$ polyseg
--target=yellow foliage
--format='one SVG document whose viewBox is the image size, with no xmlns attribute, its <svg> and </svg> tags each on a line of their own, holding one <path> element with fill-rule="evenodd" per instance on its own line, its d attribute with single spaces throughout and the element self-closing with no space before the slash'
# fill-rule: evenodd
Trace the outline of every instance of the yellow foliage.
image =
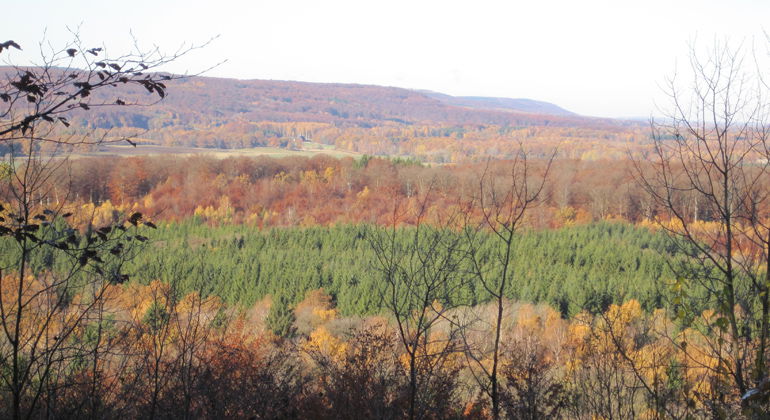
<svg viewBox="0 0 770 420">
<path fill-rule="evenodd" d="M 154 200 L 151 194 L 144 197 L 143 204 L 144 208 L 148 209 L 152 208 L 154 204 Z"/>
<path fill-rule="evenodd" d="M 115 206 L 109 199 L 97 206 L 93 203 L 85 203 L 73 212 L 72 223 L 77 227 L 84 228 L 89 225 L 99 227 L 110 225 L 119 222 L 128 210 L 128 206 L 124 205 Z"/>
<path fill-rule="evenodd" d="M 591 325 L 592 323 L 590 314 L 586 312 L 581 312 L 575 316 L 575 318 L 569 326 L 568 331 L 568 335 L 570 343 L 575 346 L 587 339 L 591 332 Z"/>
<path fill-rule="evenodd" d="M 364 186 L 364 188 L 359 192 L 356 195 L 359 200 L 363 200 L 369 197 L 370 193 L 368 186 Z"/>
<path fill-rule="evenodd" d="M 221 196 L 217 207 L 209 206 L 204 207 L 200 206 L 196 207 L 194 214 L 196 216 L 206 220 L 225 224 L 232 222 L 234 212 L 229 197 L 225 195 Z"/>
<path fill-rule="evenodd" d="M 335 175 L 335 169 L 332 167 L 327 167 L 324 171 L 323 177 L 326 183 L 327 182 L 328 183 L 332 181 Z"/>
<path fill-rule="evenodd" d="M 312 170 L 305 170 L 307 171 L 302 171 L 300 175 L 300 180 L 302 183 L 311 184 L 316 183 L 319 179 L 318 173 L 316 171 Z"/>
<path fill-rule="evenodd" d="M 275 180 L 281 182 L 286 182 L 290 179 L 290 175 L 283 171 L 282 171 L 277 174 L 274 177 Z"/>
<path fill-rule="evenodd" d="M 622 326 L 626 326 L 631 323 L 641 318 L 642 314 L 641 304 L 636 299 L 632 299 L 619 306 L 614 304 L 610 306 L 607 312 L 607 318 L 613 322 Z"/>
<path fill-rule="evenodd" d="M 570 226 L 574 225 L 577 217 L 577 213 L 576 209 L 570 206 L 566 206 L 557 210 L 555 215 L 555 219 L 563 226 Z"/>
<path fill-rule="evenodd" d="M 320 353 L 328 356 L 336 360 L 342 359 L 346 353 L 348 348 L 348 344 L 331 334 L 324 326 L 320 326 L 310 334 L 309 340 L 305 342 L 304 346 L 306 350 Z"/>
<path fill-rule="evenodd" d="M 317 308 L 313 308 L 312 313 L 322 321 L 324 322 L 336 319 L 338 315 L 338 311 L 336 308 L 328 309 Z"/>
</svg>

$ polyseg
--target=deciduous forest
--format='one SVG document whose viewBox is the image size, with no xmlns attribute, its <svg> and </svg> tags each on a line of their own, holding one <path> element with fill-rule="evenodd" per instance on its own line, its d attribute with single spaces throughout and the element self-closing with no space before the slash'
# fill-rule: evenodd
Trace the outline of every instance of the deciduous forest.
<svg viewBox="0 0 770 420">
<path fill-rule="evenodd" d="M 113 58 L 76 40 L 44 57 L 44 67 L 3 67 L 0 75 L 0 258 L 0 416 L 5 418 L 516 419 L 624 419 L 765 418 L 770 408 L 770 142 L 764 79 L 746 89 L 740 49 L 718 43 L 707 58 L 693 52 L 692 70 L 698 83 L 687 94 L 670 86 L 674 102 L 665 120 L 643 123 L 581 117 L 550 104 L 461 97 L 373 86 L 230 80 L 165 74 L 164 66 L 198 47 L 165 55 L 156 49 Z M 121 156 L 100 153 L 101 147 L 117 144 L 234 149 L 270 147 L 287 151 L 284 157 L 220 157 L 204 153 Z M 291 154 L 310 148 L 348 152 L 348 157 Z M 0 42 L 0 55 L 21 45 Z"/>
</svg>

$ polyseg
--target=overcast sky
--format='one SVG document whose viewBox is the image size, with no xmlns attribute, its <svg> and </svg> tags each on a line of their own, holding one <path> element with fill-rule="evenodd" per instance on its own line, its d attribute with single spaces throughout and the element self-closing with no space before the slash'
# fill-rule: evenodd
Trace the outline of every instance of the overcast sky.
<svg viewBox="0 0 770 420">
<path fill-rule="evenodd" d="M 168 68 L 171 72 L 198 71 L 224 59 L 228 61 L 207 74 L 222 77 L 373 84 L 432 90 L 453 95 L 496 96 L 544 100 L 584 115 L 615 117 L 649 117 L 665 77 L 684 64 L 690 41 L 707 46 L 717 38 L 757 45 L 764 51 L 768 45 L 762 30 L 770 31 L 770 1 L 755 0 L 627 1 L 619 0 L 443 1 L 236 0 L 194 1 L 133 0 L 129 2 L 76 0 L 8 0 L 2 7 L 1 41 L 12 39 L 25 46 L 25 52 L 34 51 L 45 30 L 51 43 L 67 41 L 66 26 L 80 26 L 81 38 L 96 45 L 105 44 L 113 54 L 130 48 L 130 30 L 142 44 L 172 50 L 185 42 L 199 43 L 219 34 L 215 43 Z"/>
</svg>

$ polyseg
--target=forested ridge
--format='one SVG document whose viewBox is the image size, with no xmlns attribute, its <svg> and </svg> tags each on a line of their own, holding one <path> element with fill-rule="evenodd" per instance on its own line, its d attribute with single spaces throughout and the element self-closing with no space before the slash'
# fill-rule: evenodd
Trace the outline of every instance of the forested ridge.
<svg viewBox="0 0 770 420">
<path fill-rule="evenodd" d="M 649 148 L 649 135 L 645 124 L 638 122 L 576 116 L 551 105 L 535 101 L 500 98 L 463 98 L 390 87 L 255 80 L 250 81 L 202 77 L 166 81 L 169 93 L 165 100 L 151 107 L 95 107 L 73 116 L 68 127 L 58 127 L 58 136 L 92 134 L 116 139 L 139 136 L 139 143 L 178 147 L 188 146 L 221 149 L 273 147 L 295 150 L 320 145 L 342 151 L 382 156 L 388 155 L 411 156 L 425 162 L 452 163 L 483 160 L 483 155 L 509 159 L 515 155 L 517 142 L 527 142 L 530 148 L 544 154 L 558 144 L 564 157 L 592 159 L 625 158 L 628 147 L 638 153 Z M 115 90 L 126 103 L 140 101 L 147 92 L 143 87 L 118 85 Z M 93 100 L 104 100 L 107 96 L 95 90 Z M 9 67 L 0 67 L 0 74 L 11 72 Z M 6 145 L 0 145 L 0 153 L 7 153 Z M 92 146 L 89 150 L 98 151 L 100 147 Z"/>
<path fill-rule="evenodd" d="M 166 123 L 225 122 L 235 120 L 289 122 L 321 122 L 346 123 L 352 126 L 393 122 L 412 124 L 420 122 L 470 124 L 531 125 L 586 125 L 597 124 L 611 126 L 615 124 L 612 120 L 582 117 L 563 110 L 554 105 L 529 99 L 458 97 L 394 87 L 337 83 L 319 83 L 267 80 L 242 80 L 201 76 L 169 81 L 169 99 L 146 110 L 130 108 L 124 109 L 100 110 L 82 114 L 93 124 L 104 125 L 111 120 L 112 126 L 142 127 L 148 120 L 173 115 Z M 119 86 L 117 92 L 129 100 L 141 96 L 144 92 L 141 87 Z M 0 74 L 14 73 L 14 69 L 0 66 Z M 95 92 L 96 97 L 102 97 L 102 93 Z"/>
</svg>

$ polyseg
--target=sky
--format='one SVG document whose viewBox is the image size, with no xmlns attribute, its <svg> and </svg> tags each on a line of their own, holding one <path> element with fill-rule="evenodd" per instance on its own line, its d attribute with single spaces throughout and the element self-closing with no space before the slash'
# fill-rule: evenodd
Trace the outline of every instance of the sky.
<svg viewBox="0 0 770 420">
<path fill-rule="evenodd" d="M 215 37 L 213 42 L 167 67 L 167 71 L 196 73 L 225 61 L 205 74 L 218 77 L 369 84 L 431 90 L 457 96 L 489 96 L 533 99 L 551 102 L 578 114 L 606 117 L 649 117 L 662 102 L 661 85 L 686 62 L 690 46 L 703 47 L 725 39 L 765 53 L 770 44 L 763 31 L 770 32 L 770 0 L 655 0 L 637 1 L 615 0 L 532 0 L 528 1 L 378 0 L 214 0 L 134 0 L 127 2 L 96 0 L 4 0 L 0 41 L 13 39 L 25 50 L 10 57 L 17 63 L 35 59 L 40 40 L 58 46 L 73 38 L 66 28 L 77 29 L 83 42 L 106 47 L 113 55 L 131 49 L 133 35 L 143 47 L 157 46 L 170 52 L 184 45 L 199 45 Z"/>
</svg>

